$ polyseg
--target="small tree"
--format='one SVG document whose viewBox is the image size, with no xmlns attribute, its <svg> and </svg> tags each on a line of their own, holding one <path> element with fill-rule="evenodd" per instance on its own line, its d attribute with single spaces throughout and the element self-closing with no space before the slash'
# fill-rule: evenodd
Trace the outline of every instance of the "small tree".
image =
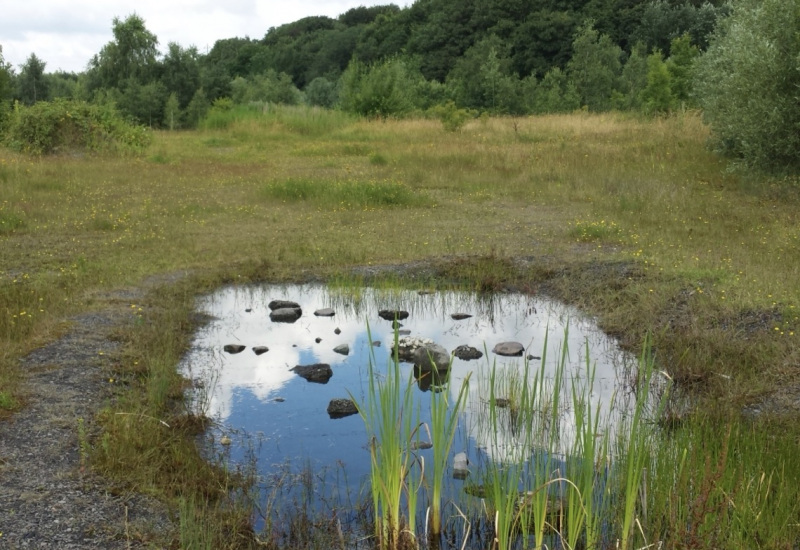
<svg viewBox="0 0 800 550">
<path fill-rule="evenodd" d="M 647 85 L 648 65 L 648 57 L 646 53 L 646 47 L 642 42 L 638 42 L 633 47 L 631 53 L 622 70 L 622 74 L 620 80 L 620 88 L 618 93 L 615 97 L 614 104 L 616 108 L 626 110 L 636 110 L 641 109 L 642 93 Z"/>
<path fill-rule="evenodd" d="M 210 108 L 210 103 L 205 93 L 203 88 L 199 88 L 194 94 L 185 111 L 185 121 L 188 126 L 192 128 L 196 127 L 206 114 Z"/>
<path fill-rule="evenodd" d="M 679 103 L 684 105 L 689 103 L 691 99 L 691 89 L 692 69 L 699 52 L 698 48 L 692 45 L 690 35 L 688 33 L 674 39 L 671 44 L 670 55 L 666 63 L 666 66 L 670 76 L 671 90 L 675 100 Z"/>
<path fill-rule="evenodd" d="M 306 102 L 310 105 L 319 106 L 327 108 L 332 108 L 336 103 L 338 96 L 335 82 L 330 81 L 324 77 L 315 77 L 308 85 L 305 89 L 305 96 Z"/>
<path fill-rule="evenodd" d="M 165 127 L 172 131 L 180 126 L 180 106 L 178 101 L 177 94 L 173 91 L 169 96 L 165 104 L 164 111 L 164 119 L 163 123 Z"/>
<path fill-rule="evenodd" d="M 652 114 L 669 112 L 672 108 L 673 104 L 673 97 L 670 84 L 671 84 L 670 74 L 664 61 L 661 52 L 657 50 L 647 57 L 647 66 L 648 70 L 646 79 L 647 83 L 644 89 L 641 93 L 641 102 L 643 110 L 647 113 Z"/>
<path fill-rule="evenodd" d="M 798 100 L 800 85 L 800 42 L 797 31 L 800 27 L 800 0 L 734 0 L 731 15 L 720 24 L 712 39 L 708 51 L 698 59 L 694 85 L 695 95 L 708 123 L 718 150 L 742 160 L 745 164 L 775 170 L 800 170 L 800 110 Z"/>
<path fill-rule="evenodd" d="M 45 101 L 49 99 L 49 84 L 44 74 L 46 63 L 32 53 L 28 58 L 24 64 L 20 66 L 20 73 L 17 78 L 17 95 L 22 103 L 26 105 L 31 105 L 39 101 Z"/>
</svg>

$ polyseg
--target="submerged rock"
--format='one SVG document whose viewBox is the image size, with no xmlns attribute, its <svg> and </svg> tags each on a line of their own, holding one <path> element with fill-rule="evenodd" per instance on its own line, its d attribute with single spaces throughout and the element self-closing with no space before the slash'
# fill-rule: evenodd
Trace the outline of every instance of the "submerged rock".
<svg viewBox="0 0 800 550">
<path fill-rule="evenodd" d="M 469 471 L 468 467 L 469 461 L 466 452 L 459 452 L 454 456 L 453 463 L 453 478 L 458 479 L 465 479 L 469 475 Z"/>
<path fill-rule="evenodd" d="M 454 313 L 450 315 L 453 320 L 461 320 L 469 318 L 473 317 L 471 316 L 473 315 L 466 313 Z"/>
<path fill-rule="evenodd" d="M 333 375 L 330 365 L 322 363 L 309 365 L 298 365 L 290 370 L 294 372 L 308 381 L 315 383 L 326 384 Z"/>
<path fill-rule="evenodd" d="M 462 360 L 471 360 L 480 359 L 484 354 L 476 348 L 466 345 L 461 345 L 456 347 L 453 353 L 456 357 Z"/>
<path fill-rule="evenodd" d="M 493 353 L 503 356 L 516 357 L 522 356 L 524 352 L 524 347 L 521 343 L 515 342 L 504 342 L 496 344 L 493 349 Z"/>
<path fill-rule="evenodd" d="M 413 451 L 416 450 L 423 450 L 432 448 L 433 446 L 431 442 L 423 441 L 415 441 L 411 441 L 409 445 L 409 449 Z"/>
<path fill-rule="evenodd" d="M 332 419 L 337 418 L 341 418 L 359 413 L 356 405 L 350 398 L 334 398 L 328 403 L 327 412 Z"/>
<path fill-rule="evenodd" d="M 254 346 L 252 349 L 255 354 L 257 355 L 261 355 L 269 351 L 269 348 L 266 346 Z"/>
<path fill-rule="evenodd" d="M 409 317 L 409 312 L 402 310 L 380 310 L 378 313 L 379 317 L 388 321 L 403 320 Z"/>
<path fill-rule="evenodd" d="M 228 344 L 223 346 L 223 350 L 228 353 L 233 354 L 237 354 L 245 350 L 246 346 L 238 344 Z"/>
<path fill-rule="evenodd" d="M 278 322 L 293 323 L 299 319 L 302 315 L 302 310 L 298 307 L 289 307 L 285 308 L 280 308 L 272 310 L 270 314 L 270 319 L 274 322 Z"/>
</svg>

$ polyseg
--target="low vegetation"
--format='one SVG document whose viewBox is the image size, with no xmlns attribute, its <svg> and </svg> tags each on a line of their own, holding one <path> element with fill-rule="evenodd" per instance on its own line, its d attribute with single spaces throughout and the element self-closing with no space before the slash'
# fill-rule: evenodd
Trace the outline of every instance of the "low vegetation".
<svg viewBox="0 0 800 550">
<path fill-rule="evenodd" d="M 638 494 L 633 505 L 611 499 L 614 509 L 627 512 L 615 537 L 630 536 L 629 549 L 663 541 L 667 548 L 741 547 L 790 548 L 798 540 L 797 385 L 800 289 L 796 283 L 799 236 L 797 179 L 733 172 L 706 148 L 710 132 L 694 112 L 647 120 L 615 113 L 473 118 L 451 133 L 436 119 L 366 121 L 302 107 L 280 107 L 251 113 L 227 125 L 193 132 L 154 132 L 151 146 L 140 156 L 30 156 L 0 148 L 0 415 L 7 416 L 26 402 L 19 357 L 62 332 L 65 317 L 102 306 L 109 290 L 147 283 L 152 289 L 144 301 L 129 304 L 130 322 L 118 330 L 123 349 L 113 360 L 118 397 L 97 419 L 86 419 L 89 464 L 119 490 L 157 494 L 181 512 L 181 532 L 173 535 L 187 547 L 233 548 L 300 543 L 299 533 L 318 524 L 329 539 L 338 536 L 329 524 L 312 520 L 253 534 L 249 527 L 250 471 L 216 466 L 201 459 L 190 436 L 205 426 L 181 401 L 185 384 L 174 369 L 197 325 L 192 314 L 196 296 L 224 284 L 316 278 L 436 287 L 547 293 L 585 309 L 626 347 L 640 353 L 649 335 L 656 369 L 668 372 L 677 394 L 689 397 L 693 407 L 668 409 L 662 420 L 665 438 L 650 460 L 647 495 Z M 369 280 L 351 275 L 353 267 L 401 265 L 405 268 L 376 270 Z M 307 547 L 327 544 L 309 534 Z"/>
</svg>

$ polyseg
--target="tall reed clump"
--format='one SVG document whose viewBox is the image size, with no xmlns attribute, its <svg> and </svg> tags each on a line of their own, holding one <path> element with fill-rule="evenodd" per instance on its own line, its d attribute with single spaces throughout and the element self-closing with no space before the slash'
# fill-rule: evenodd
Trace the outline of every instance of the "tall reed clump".
<svg viewBox="0 0 800 550">
<path fill-rule="evenodd" d="M 354 401 L 367 428 L 371 460 L 370 484 L 375 520 L 375 532 L 380 550 L 416 546 L 415 524 L 416 512 L 416 499 L 418 475 L 411 470 L 418 460 L 409 446 L 419 425 L 419 410 L 414 411 L 413 392 L 413 381 L 411 377 L 406 383 L 402 380 L 399 361 L 396 356 L 390 361 L 383 380 L 378 383 L 374 355 L 369 360 L 369 382 L 366 402 Z M 404 515 L 402 507 L 404 492 L 406 496 L 407 509 Z M 396 333 L 394 350 L 398 349 Z"/>
<path fill-rule="evenodd" d="M 441 504 L 442 487 L 448 460 L 459 418 L 469 391 L 469 374 L 463 381 L 454 403 L 450 407 L 450 377 L 446 377 L 445 383 L 439 387 L 432 388 L 430 405 L 431 439 L 433 455 L 430 510 L 429 537 L 436 540 L 442 533 Z"/>
<path fill-rule="evenodd" d="M 655 432 L 650 417 L 660 415 L 669 388 L 655 387 L 652 355 L 646 345 L 635 371 L 638 382 L 633 402 L 628 402 L 626 410 L 619 410 L 615 394 L 607 404 L 595 400 L 595 366 L 590 362 L 587 343 L 585 366 L 572 367 L 569 359 L 568 332 L 567 328 L 555 361 L 548 360 L 548 339 L 546 335 L 538 371 L 527 362 L 521 370 L 505 369 L 493 363 L 487 379 L 488 409 L 478 414 L 477 437 L 486 454 L 481 478 L 484 484 L 482 491 L 490 505 L 489 511 L 495 526 L 494 547 L 500 550 L 512 548 L 521 540 L 523 545 L 539 549 L 553 547 L 598 549 L 608 542 L 612 530 L 616 529 L 620 548 L 629 548 L 634 524 L 641 521 L 644 504 L 643 476 L 653 449 Z M 619 502 L 621 521 L 615 524 L 616 511 L 613 502 Z M 566 391 L 566 377 L 571 378 L 570 391 Z"/>
</svg>

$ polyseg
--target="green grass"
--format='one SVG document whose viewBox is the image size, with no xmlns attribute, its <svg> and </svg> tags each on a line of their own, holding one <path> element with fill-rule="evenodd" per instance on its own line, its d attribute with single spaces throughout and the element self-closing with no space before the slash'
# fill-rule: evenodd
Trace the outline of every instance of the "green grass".
<svg viewBox="0 0 800 550">
<path fill-rule="evenodd" d="M 685 487 L 715 486 L 715 469 L 723 466 L 726 495 L 740 495 L 736 513 L 719 509 L 716 536 L 719 546 L 790 547 L 798 536 L 798 522 L 784 519 L 796 510 L 798 480 L 796 403 L 800 329 L 799 189 L 795 181 L 732 172 L 705 147 L 709 131 L 694 112 L 650 121 L 616 114 L 580 114 L 466 122 L 459 132 L 446 132 L 437 120 L 361 121 L 336 113 L 298 108 L 245 114 L 195 132 L 155 133 L 152 146 L 142 157 L 82 156 L 29 157 L 0 148 L 0 222 L 13 229 L 0 229 L 0 384 L 4 397 L 0 415 L 25 403 L 19 357 L 62 333 L 64 318 L 95 308 L 131 306 L 105 298 L 109 291 L 156 280 L 144 301 L 141 321 L 118 330 L 125 351 L 114 364 L 124 392 L 98 419 L 86 419 L 88 434 L 98 422 L 104 433 L 91 443 L 93 467 L 123 488 L 161 495 L 177 507 L 177 495 L 200 502 L 222 498 L 236 482 L 206 465 L 196 455 L 181 400 L 182 382 L 173 370 L 196 326 L 190 321 L 196 295 L 227 283 L 345 277 L 353 266 L 408 265 L 406 272 L 383 277 L 400 283 L 491 292 L 506 289 L 547 293 L 583 308 L 629 349 L 639 351 L 650 332 L 658 368 L 666 370 L 701 411 L 722 411 L 714 415 L 688 415 L 678 437 L 686 437 Z M 687 523 L 677 503 L 649 506 L 649 543 Z M 701 443 L 719 452 L 728 424 L 733 425 L 728 454 L 705 467 Z M 692 496 L 692 514 L 720 505 L 713 494 Z M 751 423 L 737 417 L 743 407 L 754 404 L 771 413 Z M 218 506 L 200 507 L 222 524 L 217 533 L 232 533 Z M 306 185 L 315 198 L 291 197 Z M 174 273 L 190 273 L 181 283 L 172 284 Z M 669 489 L 648 487 L 648 499 Z M 277 197 L 270 186 L 287 184 Z M 763 452 L 745 445 L 757 441 Z M 169 429 L 149 419 L 166 420 Z M 378 275 L 363 281 L 381 283 Z"/>
</svg>

